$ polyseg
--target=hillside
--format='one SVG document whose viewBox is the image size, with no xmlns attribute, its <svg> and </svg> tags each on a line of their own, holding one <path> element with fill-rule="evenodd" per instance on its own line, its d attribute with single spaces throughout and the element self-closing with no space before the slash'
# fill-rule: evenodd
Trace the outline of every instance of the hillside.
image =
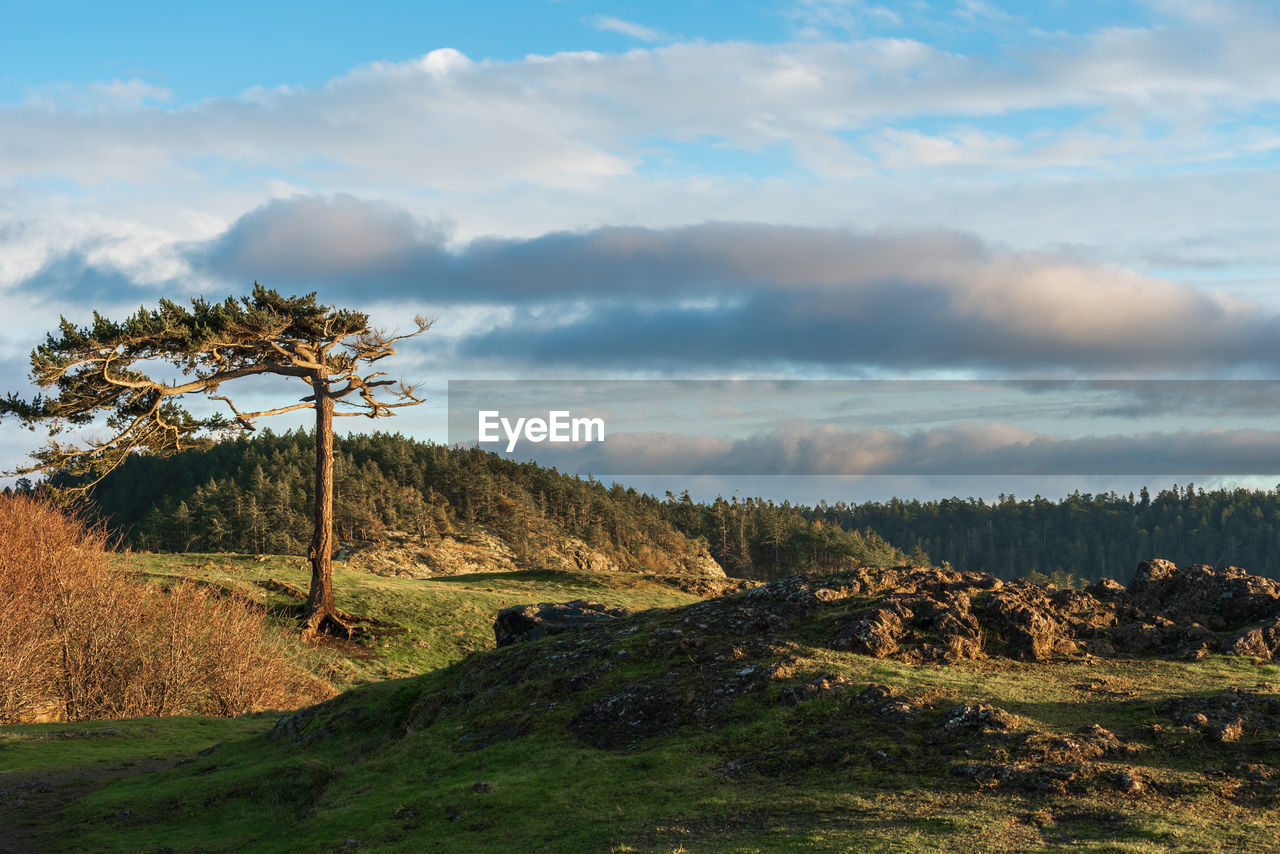
<svg viewBox="0 0 1280 854">
<path fill-rule="evenodd" d="M 1275 765 L 1280 758 L 1280 672 L 1272 660 L 1280 643 L 1280 585 L 1245 573 L 1152 561 L 1126 590 L 1113 583 L 1080 592 L 923 567 L 798 576 L 721 598 L 613 618 L 567 633 L 478 653 L 429 675 L 361 687 L 319 706 L 211 738 L 199 752 L 189 735 L 169 768 L 127 776 L 69 803 L 47 845 L 59 851 L 59 838 L 102 851 L 421 851 L 425 850 L 800 851 L 1256 851 L 1271 845 L 1280 826 Z M 36 738 L 84 739 L 87 750 L 113 738 L 118 761 L 133 730 L 113 735 L 26 730 L 7 737 L 20 758 Z M 35 785 L 22 795 L 34 809 L 42 796 Z"/>
<path fill-rule="evenodd" d="M 462 572 L 558 569 L 719 576 L 722 569 L 735 577 L 763 579 L 798 571 L 899 563 L 906 557 L 870 531 L 847 530 L 806 518 L 802 508 L 749 500 L 694 503 L 685 496 L 664 501 L 615 484 L 611 486 L 477 450 L 461 450 L 384 433 L 335 437 L 335 537 L 370 568 L 426 576 Z M 164 458 L 134 456 L 95 487 L 90 496 L 95 510 L 129 547 L 159 552 L 223 552 L 261 554 L 305 554 L 311 533 L 313 444 L 310 434 L 265 432 L 252 438 L 239 438 Z M 368 555 L 371 545 L 392 553 Z"/>
<path fill-rule="evenodd" d="M 614 489 L 529 464 L 516 464 L 479 451 L 460 451 L 387 434 L 339 436 L 335 442 L 335 537 L 349 546 L 410 540 L 424 548 L 472 545 L 473 558 L 461 571 L 593 567 L 602 570 L 718 574 L 703 545 L 684 536 L 663 519 L 657 502 L 633 491 Z M 226 552 L 304 555 L 311 533 L 314 452 L 310 434 L 265 432 L 251 439 L 239 438 L 166 458 L 135 457 L 105 479 L 90 495 L 97 512 L 134 548 L 168 552 Z"/>
<path fill-rule="evenodd" d="M 337 537 L 349 543 L 379 543 L 396 534 L 414 540 L 412 548 L 392 556 L 398 564 L 417 564 L 416 572 L 431 571 L 432 560 L 416 560 L 411 552 L 472 545 L 474 569 L 587 567 L 592 565 L 625 571 L 696 572 L 710 567 L 707 555 L 732 576 L 766 581 L 799 571 L 835 571 L 850 565 L 947 562 L 958 569 L 989 572 L 1001 578 L 1042 577 L 1089 582 L 1112 576 L 1125 581 L 1138 561 L 1156 555 L 1181 563 L 1205 561 L 1246 566 L 1259 575 L 1279 578 L 1280 491 L 1201 489 L 1191 484 L 1132 495 L 1075 493 L 1058 501 L 1002 495 L 998 501 L 953 498 L 940 501 L 824 502 L 812 507 L 749 497 L 697 502 L 684 495 L 661 499 L 476 451 L 463 451 L 386 434 L 338 438 Z M 98 509 L 131 547 L 176 552 L 304 553 L 310 530 L 311 440 L 307 433 L 265 433 L 250 439 L 237 439 L 168 459 L 136 458 L 105 480 L 93 494 Z"/>
<path fill-rule="evenodd" d="M 315 670 L 341 689 L 378 680 L 414 676 L 452 664 L 472 653 L 495 648 L 493 618 L 500 609 L 532 602 L 588 599 L 634 611 L 687 605 L 715 592 L 738 590 L 748 582 L 628 573 L 543 571 L 460 574 L 423 579 L 404 574 L 377 575 L 339 561 L 335 566 L 336 598 L 347 608 L 369 616 L 383 624 L 350 641 L 333 640 L 305 650 Z M 280 628 L 293 634 L 311 569 L 303 559 L 285 556 L 255 557 L 244 555 L 208 554 L 160 555 L 124 554 L 114 556 L 115 566 L 167 588 L 187 580 L 264 608 Z"/>
</svg>

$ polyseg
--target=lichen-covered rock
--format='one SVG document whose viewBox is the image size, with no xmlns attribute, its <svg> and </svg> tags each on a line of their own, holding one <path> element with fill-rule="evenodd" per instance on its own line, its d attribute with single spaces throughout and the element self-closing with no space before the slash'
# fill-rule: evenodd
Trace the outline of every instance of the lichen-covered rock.
<svg viewBox="0 0 1280 854">
<path fill-rule="evenodd" d="M 1195 621 L 1204 622 L 1212 627 L 1226 627 L 1280 617 L 1280 584 L 1274 580 L 1253 575 L 1237 567 L 1216 568 L 1206 565 L 1178 568 L 1168 560 L 1157 560 L 1140 562 L 1125 597 L 1130 604 L 1149 614 L 1161 614 L 1180 623 Z"/>
<path fill-rule="evenodd" d="M 904 624 L 898 613 L 887 608 L 881 608 L 876 610 L 868 616 L 854 621 L 847 626 L 842 636 L 837 642 L 839 647 L 879 658 L 887 657 L 899 651 L 897 640 L 904 632 Z"/>
<path fill-rule="evenodd" d="M 952 706 L 934 730 L 937 734 L 948 737 L 954 737 L 958 735 L 991 730 L 1008 731 L 1017 728 L 1021 722 L 1018 717 L 998 707 L 980 703 L 975 705 L 959 704 Z"/>
<path fill-rule="evenodd" d="M 1129 623 L 1117 628 L 1113 635 L 1113 642 L 1118 649 L 1131 654 L 1140 654 L 1156 650 L 1162 642 L 1163 635 L 1159 627 L 1149 623 Z"/>
<path fill-rule="evenodd" d="M 1096 598 L 1112 598 L 1125 592 L 1125 587 L 1115 580 L 1111 578 L 1104 578 L 1085 588 L 1085 591 Z"/>
<path fill-rule="evenodd" d="M 1230 654 L 1241 656 L 1270 659 L 1272 652 L 1272 648 L 1267 642 L 1262 629 L 1257 627 L 1240 630 L 1222 641 L 1223 648 Z"/>
<path fill-rule="evenodd" d="M 987 622 L 1003 639 L 1021 653 L 1035 659 L 1049 658 L 1054 651 L 1056 642 L 1062 635 L 1062 627 L 1057 619 L 1053 616 L 1054 608 L 1044 588 L 1033 585 L 1022 584 L 1007 587 L 991 595 L 987 602 L 986 611 Z"/>
<path fill-rule="evenodd" d="M 1095 723 L 1081 728 L 1075 732 L 1082 750 L 1092 759 L 1106 755 L 1133 755 L 1139 752 L 1138 748 L 1126 743 L 1111 731 Z"/>
<path fill-rule="evenodd" d="M 1209 697 L 1173 697 L 1159 705 L 1159 712 L 1177 724 L 1198 730 L 1207 740 L 1226 743 L 1238 741 L 1247 734 L 1274 736 L 1280 728 L 1280 700 L 1273 696 L 1265 696 L 1253 691 L 1235 688 Z"/>
<path fill-rule="evenodd" d="M 876 683 L 871 683 L 858 695 L 856 702 L 862 705 L 873 705 L 894 697 L 898 696 L 900 692 L 894 687 Z"/>
<path fill-rule="evenodd" d="M 499 611 L 493 627 L 498 647 L 557 634 L 628 615 L 629 611 L 619 608 L 611 608 L 601 604 L 584 600 L 576 600 L 566 603 L 540 603 L 535 605 L 515 606 Z"/>
<path fill-rule="evenodd" d="M 841 688 L 845 688 L 850 684 L 850 680 L 842 675 L 823 673 L 810 682 L 784 689 L 780 696 L 780 701 L 785 705 L 795 706 Z"/>
<path fill-rule="evenodd" d="M 744 634 L 784 634 L 796 626 L 830 613 L 830 647 L 882 658 L 895 657 L 914 662 L 950 662 L 1001 654 L 1041 660 L 1088 655 L 1159 655 L 1192 660 L 1221 651 L 1280 661 L 1280 584 L 1230 567 L 1219 570 L 1204 565 L 1180 568 L 1165 560 L 1144 561 L 1129 589 L 1107 579 L 1084 590 L 1065 589 L 1019 580 L 1006 584 L 986 574 L 931 567 L 861 568 L 825 577 L 793 576 L 756 588 L 721 611 L 724 620 L 732 620 L 733 629 Z"/>
</svg>

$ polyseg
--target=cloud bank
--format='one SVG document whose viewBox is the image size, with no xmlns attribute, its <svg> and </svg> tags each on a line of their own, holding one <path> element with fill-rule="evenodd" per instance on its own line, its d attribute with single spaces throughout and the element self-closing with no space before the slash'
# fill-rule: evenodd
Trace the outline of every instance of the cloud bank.
<svg viewBox="0 0 1280 854">
<path fill-rule="evenodd" d="M 1280 432 L 1252 430 L 1218 430 L 1107 435 L 1079 438 L 1055 436 L 1000 422 L 967 423 L 928 430 L 901 432 L 876 429 L 850 430 L 831 425 L 790 424 L 740 440 L 701 435 L 622 433 L 610 435 L 603 444 L 537 446 L 536 460 L 563 470 L 614 475 L 796 475 L 990 476 L 1121 475 L 1247 475 L 1280 470 Z"/>
<path fill-rule="evenodd" d="M 751 153 L 779 146 L 795 163 L 823 177 L 848 176 L 881 167 L 912 170 L 944 163 L 992 168 L 1093 167 L 1108 159 L 1141 158 L 1146 165 L 1213 159 L 1279 146 L 1273 131 L 1240 132 L 1241 117 L 1280 98 L 1280 22 L 1267 6 L 1238 3 L 1164 4 L 1161 25 L 1108 27 L 1083 35 L 1043 32 L 991 55 L 948 51 L 914 38 L 862 37 L 769 44 L 691 41 L 612 54 L 581 50 L 509 61 L 476 61 L 446 46 L 407 62 L 371 62 L 316 88 L 278 87 L 184 105 L 165 104 L 166 92 L 141 80 L 96 84 L 90 91 L 0 107 L 0 179 L 57 176 L 93 185 L 105 181 L 165 182 L 198 173 L 200 160 L 317 176 L 338 168 L 349 178 L 407 181 L 443 189 L 525 182 L 541 185 L 583 184 L 638 171 L 654 139 L 690 143 L 709 141 Z M 1025 111 L 1070 110 L 1045 122 L 1033 135 L 965 126 L 966 122 Z M 661 33 L 621 19 L 602 17 L 594 25 L 649 41 Z M 902 126 L 919 117 L 955 119 L 958 125 L 929 129 Z M 809 4 L 809 13 L 828 18 L 836 4 Z"/>
<path fill-rule="evenodd" d="M 1280 318 L 1250 302 L 1217 297 L 1174 282 L 1053 254 L 1017 252 L 986 245 L 975 237 L 941 230 L 873 232 L 725 222 L 664 229 L 617 227 L 547 234 L 533 239 L 489 238 L 450 248 L 446 232 L 387 205 L 343 197 L 280 200 L 248 213 L 217 238 L 185 249 L 195 271 L 234 283 L 256 279 L 278 287 L 319 288 L 326 298 L 405 302 L 435 306 L 508 306 L 508 318 L 460 340 L 458 355 L 564 368 L 629 367 L 718 371 L 785 364 L 828 368 L 973 369 L 1009 373 L 1072 371 L 1088 375 L 1228 375 L 1280 368 Z"/>
</svg>

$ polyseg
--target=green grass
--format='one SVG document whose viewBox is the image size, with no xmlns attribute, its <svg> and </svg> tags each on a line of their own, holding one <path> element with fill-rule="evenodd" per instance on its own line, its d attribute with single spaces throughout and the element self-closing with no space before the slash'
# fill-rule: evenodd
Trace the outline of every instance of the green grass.
<svg viewBox="0 0 1280 854">
<path fill-rule="evenodd" d="M 495 647 L 493 623 L 496 612 L 511 605 L 586 599 L 634 610 L 678 606 L 699 600 L 695 597 L 631 573 L 579 573 L 550 571 L 478 574 L 427 579 L 385 577 L 348 569 L 336 561 L 334 579 L 337 605 L 345 610 L 390 622 L 405 631 L 365 638 L 354 644 L 334 644 L 310 652 L 320 670 L 340 688 L 381 680 L 421 674 L 456 662 L 470 653 Z M 261 561 L 250 555 L 206 554 L 125 554 L 116 556 L 116 565 L 163 583 L 194 579 L 245 595 L 279 610 L 277 623 L 291 631 L 298 600 L 260 587 L 260 582 L 275 579 L 306 591 L 310 583 L 310 567 L 302 557 L 271 556 Z"/>
<path fill-rule="evenodd" d="M 201 751 L 226 742 L 239 743 L 271 729 L 279 714 L 263 714 L 234 719 L 218 718 L 152 718 L 0 727 L 0 851 L 78 850 L 79 829 L 56 833 L 51 837 L 50 819 L 72 801 L 116 779 L 144 779 L 147 772 L 191 761 Z M 47 839 L 32 849 L 32 840 Z"/>
<path fill-rule="evenodd" d="M 89 773 L 94 767 L 162 760 L 205 748 L 215 742 L 239 739 L 271 729 L 278 717 L 275 712 L 235 719 L 196 717 L 155 718 L 0 726 L 0 771 L 7 773 L 21 772 L 30 774 L 78 767 Z"/>
<path fill-rule="evenodd" d="M 554 670 L 519 680 L 531 652 L 505 651 L 427 676 L 361 687 L 323 707 L 303 731 L 321 736 L 293 743 L 251 734 L 189 764 L 121 780 L 73 804 L 61 821 L 82 846 L 103 851 L 332 851 L 354 839 L 360 850 L 482 852 L 516 847 L 542 851 L 1124 851 L 1260 851 L 1280 829 L 1280 816 L 1267 798 L 1235 799 L 1201 774 L 1206 755 L 1198 742 L 1181 753 L 1155 750 L 1102 765 L 1139 769 L 1146 778 L 1187 784 L 1186 797 L 1129 797 L 1109 788 L 1085 795 L 984 791 L 946 774 L 946 766 L 912 760 L 899 750 L 920 747 L 920 732 L 886 733 L 881 721 L 846 695 L 821 698 L 792 709 L 776 702 L 781 686 L 741 699 L 731 718 L 706 727 L 694 725 L 650 739 L 635 750 L 598 750 L 572 737 L 568 723 L 583 701 L 653 675 L 652 661 L 625 665 L 578 700 L 559 691 Z M 1210 693 L 1225 685 L 1280 677 L 1275 667 L 1249 668 L 1227 658 L 1162 666 L 1156 686 L 1144 662 L 1118 662 L 1084 668 L 1047 664 L 976 663 L 944 667 L 918 667 L 805 648 L 796 651 L 811 665 L 787 683 L 803 679 L 812 670 L 836 670 L 859 682 L 888 682 L 910 694 L 996 703 L 1026 718 L 1028 727 L 1066 733 L 1081 723 L 1100 723 L 1129 739 L 1139 737 L 1131 709 L 1088 702 L 1075 685 L 1080 676 L 1110 679 L 1154 703 L 1169 693 Z M 773 751 L 783 758 L 769 773 L 729 773 L 731 759 Z M 888 750 L 895 760 L 877 765 L 864 761 L 869 748 Z M 833 760 L 832 745 L 858 754 L 853 762 Z M 1273 746 L 1260 759 L 1275 762 Z"/>
<path fill-rule="evenodd" d="M 557 573 L 523 573 L 417 581 L 338 571 L 339 605 L 393 621 L 410 630 L 359 650 L 323 650 L 348 662 L 353 689 L 314 710 L 289 716 L 286 737 L 272 737 L 275 715 L 232 721 L 185 719 L 16 727 L 0 730 L 0 791 L 47 772 L 81 782 L 51 812 L 37 850 L 122 852 L 541 851 L 667 852 L 878 851 L 901 852 L 1185 852 L 1267 850 L 1280 833 L 1280 794 L 1272 778 L 1248 782 L 1214 770 L 1240 762 L 1280 764 L 1280 741 L 1263 734 L 1220 745 L 1161 716 L 1158 707 L 1168 697 L 1209 696 L 1235 685 L 1275 697 L 1280 668 L 1223 656 L 1193 662 L 1128 659 L 1023 663 L 1000 657 L 937 667 L 827 649 L 822 617 L 788 630 L 784 640 L 710 632 L 704 645 L 685 650 L 663 645 L 656 630 L 679 626 L 686 612 L 655 610 L 593 630 L 492 651 L 491 614 L 510 603 L 587 598 L 638 609 L 677 605 L 692 599 L 634 576 L 614 578 Z M 934 729 L 950 704 L 982 702 L 1000 706 L 1020 719 L 1015 732 L 1068 737 L 1083 725 L 1100 724 L 1139 749 L 1135 755 L 1106 755 L 1088 761 L 1090 786 L 1065 792 L 985 787 L 951 772 L 958 763 L 988 760 L 1008 742 L 937 743 Z M 739 666 L 787 661 L 790 672 L 620 749 L 592 747 L 573 727 L 580 711 L 643 686 L 658 686 L 659 711 L 706 700 Z M 208 556 L 128 556 L 130 567 L 159 579 L 192 576 L 284 606 L 288 601 L 255 585 L 267 577 L 305 586 L 301 560 Z M 856 697 L 871 682 L 893 685 L 906 697 L 935 704 L 916 718 L 894 723 Z M 847 677 L 851 687 L 792 707 L 779 701 L 783 690 L 825 672 Z M 1125 794 L 1110 781 L 1125 773 L 1138 775 L 1146 784 L 1139 794 Z M 421 672 L 419 676 L 381 680 L 386 673 Z"/>
</svg>

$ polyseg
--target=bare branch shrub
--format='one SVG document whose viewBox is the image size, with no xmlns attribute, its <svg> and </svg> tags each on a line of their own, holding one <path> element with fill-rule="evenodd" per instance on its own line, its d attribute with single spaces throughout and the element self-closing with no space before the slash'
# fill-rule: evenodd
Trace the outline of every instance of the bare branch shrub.
<svg viewBox="0 0 1280 854">
<path fill-rule="evenodd" d="M 21 495 L 0 498 L 0 723 L 42 718 L 78 719 L 195 714 L 231 716 L 268 708 L 292 708 L 322 699 L 332 694 L 332 687 L 308 673 L 299 658 L 261 612 L 239 601 L 187 582 L 166 593 L 109 567 L 106 535 L 46 501 Z"/>
</svg>

